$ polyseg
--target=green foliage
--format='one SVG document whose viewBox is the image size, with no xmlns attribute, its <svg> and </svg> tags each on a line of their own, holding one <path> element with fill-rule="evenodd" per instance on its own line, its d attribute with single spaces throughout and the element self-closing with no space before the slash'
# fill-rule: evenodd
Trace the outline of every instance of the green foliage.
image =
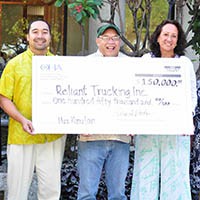
<svg viewBox="0 0 200 200">
<path fill-rule="evenodd" d="M 126 5 L 126 18 L 125 16 L 126 21 L 125 26 L 126 28 L 125 33 L 127 40 L 131 43 L 134 48 L 130 48 L 131 45 L 128 46 L 124 45 L 126 52 L 134 52 L 138 51 L 137 55 L 141 55 L 140 53 L 144 50 L 142 49 L 148 48 L 148 42 L 145 43 L 145 38 L 147 42 L 149 38 L 152 33 L 155 29 L 158 24 L 163 20 L 167 18 L 168 13 L 169 5 L 167 0 L 152 0 L 150 1 L 141 1 L 140 0 L 141 4 L 137 3 L 140 1 L 129 1 Z M 129 2 L 130 6 L 129 8 L 128 4 Z M 159 10 L 159 15 L 158 13 Z M 147 45 L 142 45 L 145 44 Z"/>
<path fill-rule="evenodd" d="M 54 43 L 58 43 L 60 39 L 61 35 L 61 33 L 59 31 L 59 26 L 56 22 L 52 28 L 51 33 L 52 35 L 52 39 Z"/>
<path fill-rule="evenodd" d="M 200 28 L 200 9 L 199 7 L 196 11 L 194 10 L 190 10 L 189 14 L 193 17 L 196 12 L 196 16 L 193 21 L 191 29 L 193 34 L 193 35 L 189 43 L 189 45 L 192 45 L 192 49 L 194 50 L 196 55 L 200 54 L 200 36 L 199 32 Z"/>
<path fill-rule="evenodd" d="M 68 0 L 57 0 L 54 5 L 57 7 L 61 7 L 64 2 L 67 6 L 68 3 Z"/>
<path fill-rule="evenodd" d="M 69 4 L 67 0 L 58 0 L 55 2 L 55 6 L 59 7 L 60 6 L 65 2 L 68 7 L 71 11 L 71 14 L 80 25 L 85 25 L 87 19 L 91 17 L 95 19 L 96 19 L 99 14 L 99 9 L 103 4 L 103 0 L 74 0 L 70 2 Z"/>
<path fill-rule="evenodd" d="M 17 41 L 19 39 L 25 40 L 26 36 L 26 31 L 28 24 L 28 20 L 25 18 L 20 18 L 22 19 L 17 20 L 14 25 L 13 25 L 11 29 L 6 29 L 6 31 L 7 33 L 17 39 L 15 40 Z"/>
<path fill-rule="evenodd" d="M 167 19 L 167 18 L 168 13 L 169 5 L 167 0 L 162 1 L 164 0 L 156 0 L 152 1 L 152 6 L 151 23 L 150 32 L 152 33 L 160 22 L 166 19 Z M 159 10 L 159 15 L 158 13 Z"/>
</svg>

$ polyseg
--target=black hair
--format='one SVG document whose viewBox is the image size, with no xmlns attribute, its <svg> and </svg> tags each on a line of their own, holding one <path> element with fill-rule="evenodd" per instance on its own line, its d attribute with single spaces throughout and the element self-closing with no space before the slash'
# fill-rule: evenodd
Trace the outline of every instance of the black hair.
<svg viewBox="0 0 200 200">
<path fill-rule="evenodd" d="M 178 36 L 177 45 L 174 50 L 174 53 L 180 56 L 185 54 L 186 42 L 186 37 L 184 32 L 180 24 L 175 20 L 164 20 L 157 26 L 150 39 L 150 49 L 155 57 L 161 57 L 160 46 L 157 40 L 162 30 L 163 26 L 165 26 L 167 24 L 171 24 L 175 25 L 178 31 Z"/>
</svg>

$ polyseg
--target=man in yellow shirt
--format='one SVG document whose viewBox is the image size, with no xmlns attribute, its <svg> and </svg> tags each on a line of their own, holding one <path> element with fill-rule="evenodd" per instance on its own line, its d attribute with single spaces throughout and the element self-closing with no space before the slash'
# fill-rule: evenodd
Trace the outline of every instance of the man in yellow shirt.
<svg viewBox="0 0 200 200">
<path fill-rule="evenodd" d="M 8 189 L 8 200 L 27 200 L 28 193 L 34 170 L 36 170 L 38 185 L 38 200 L 59 200 L 60 196 L 60 173 L 65 143 L 66 135 L 54 134 L 33 134 L 34 128 L 31 121 L 32 115 L 32 56 L 37 55 L 52 56 L 48 49 L 51 39 L 50 26 L 45 20 L 38 19 L 30 23 L 28 28 L 27 39 L 29 45 L 27 50 L 9 61 L 3 72 L 0 82 L 0 107 L 10 116 L 8 135 L 7 155 L 8 163 L 8 173 L 7 177 Z"/>
</svg>

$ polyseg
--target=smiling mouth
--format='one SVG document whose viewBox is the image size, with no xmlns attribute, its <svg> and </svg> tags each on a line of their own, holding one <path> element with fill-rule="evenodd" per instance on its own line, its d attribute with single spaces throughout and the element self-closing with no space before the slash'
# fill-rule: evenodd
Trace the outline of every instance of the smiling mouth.
<svg viewBox="0 0 200 200">
<path fill-rule="evenodd" d="M 41 43 L 42 44 L 46 42 L 46 40 L 35 40 L 36 43 Z"/>
<path fill-rule="evenodd" d="M 166 46 L 172 46 L 172 44 L 170 43 L 165 43 Z"/>
<path fill-rule="evenodd" d="M 105 47 L 109 50 L 114 50 L 116 48 L 114 47 Z"/>
</svg>

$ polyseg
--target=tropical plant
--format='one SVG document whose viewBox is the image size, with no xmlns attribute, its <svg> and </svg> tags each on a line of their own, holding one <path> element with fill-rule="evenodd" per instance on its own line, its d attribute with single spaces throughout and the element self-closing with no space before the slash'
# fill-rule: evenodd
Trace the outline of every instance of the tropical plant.
<svg viewBox="0 0 200 200">
<path fill-rule="evenodd" d="M 28 20 L 25 18 L 20 18 L 20 19 L 16 21 L 14 25 L 13 25 L 11 29 L 6 29 L 6 31 L 9 35 L 13 36 L 13 39 L 14 37 L 16 41 L 21 40 L 24 42 L 26 39 L 26 32 L 28 24 Z"/>
<path fill-rule="evenodd" d="M 165 1 L 151 0 L 126 0 L 125 2 L 129 13 L 129 18 L 131 18 L 129 22 L 129 31 L 135 36 L 133 42 L 132 40 L 131 42 L 129 37 L 127 37 L 126 33 L 121 35 L 121 38 L 125 44 L 121 49 L 122 52 L 130 56 L 140 56 L 147 52 L 148 41 L 150 37 L 150 33 L 152 21 L 155 23 L 155 20 L 157 22 L 167 18 L 167 12 L 164 10 L 168 7 L 165 5 L 168 5 L 167 0 Z M 118 15 L 120 24 L 119 25 L 121 30 L 123 30 L 124 24 L 124 19 L 122 19 L 122 12 L 120 6 L 120 1 L 118 0 L 107 0 L 103 3 L 109 6 L 110 6 L 110 16 L 105 19 L 104 18 L 103 16 L 99 16 L 99 19 L 101 23 L 111 23 L 115 24 L 116 15 L 117 17 Z M 161 10 L 161 14 L 154 19 L 152 15 L 152 8 L 158 6 L 158 5 L 163 8 L 157 8 Z M 130 26 L 131 28 L 133 30 L 130 30 Z"/>
<path fill-rule="evenodd" d="M 183 3 L 184 2 L 187 7 L 189 11 L 189 16 L 190 14 L 191 18 L 188 22 L 188 28 L 186 32 L 186 35 L 189 35 L 190 32 L 192 32 L 192 36 L 190 40 L 188 42 L 187 46 L 191 46 L 197 56 L 199 56 L 200 54 L 200 36 L 199 32 L 200 28 L 200 1 L 198 0 L 193 0 L 195 1 L 189 0 L 185 0 L 181 2 Z M 196 77 L 198 81 L 200 78 L 200 66 L 199 66 L 196 72 Z M 200 56 L 198 60 L 199 62 L 200 60 Z"/>
<path fill-rule="evenodd" d="M 55 54 L 59 53 L 58 52 L 59 46 L 60 43 L 59 43 L 61 39 L 61 32 L 60 32 L 58 23 L 54 22 L 54 26 L 52 26 L 51 33 L 52 37 L 51 46 L 51 52 Z"/>
<path fill-rule="evenodd" d="M 200 36 L 199 32 L 200 28 L 200 1 L 195 1 L 195 3 L 193 4 L 189 3 L 185 4 L 187 5 L 189 9 L 189 13 L 191 16 L 191 20 L 189 21 L 190 27 L 189 31 L 191 30 L 193 34 L 192 38 L 191 39 L 188 43 L 188 46 L 191 45 L 193 50 L 194 50 L 197 55 L 199 55 L 200 53 Z"/>
<path fill-rule="evenodd" d="M 103 5 L 102 0 L 74 0 L 70 1 L 66 0 L 56 0 L 55 5 L 56 7 L 60 7 L 63 3 L 65 3 L 71 11 L 71 15 L 73 16 L 75 20 L 80 26 L 81 31 L 82 35 L 82 53 L 84 56 L 85 52 L 85 25 L 88 19 L 91 17 L 95 19 L 97 19 L 97 17 L 99 14 L 99 10 Z"/>
</svg>

